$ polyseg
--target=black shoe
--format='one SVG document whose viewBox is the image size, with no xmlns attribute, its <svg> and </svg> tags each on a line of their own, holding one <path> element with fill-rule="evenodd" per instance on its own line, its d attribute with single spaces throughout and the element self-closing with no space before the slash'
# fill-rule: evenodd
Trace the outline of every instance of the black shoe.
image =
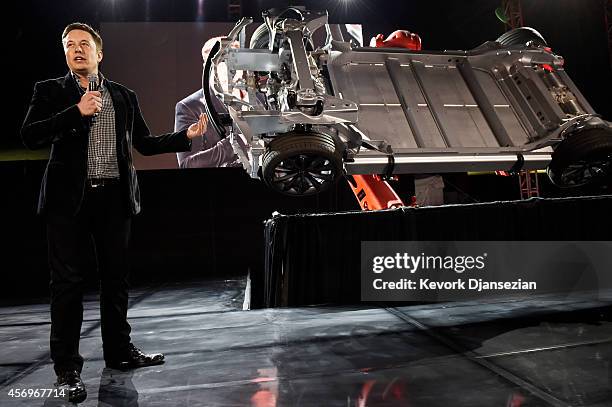
<svg viewBox="0 0 612 407">
<path fill-rule="evenodd" d="M 130 342 L 128 349 L 128 355 L 123 358 L 116 360 L 106 360 L 106 367 L 115 369 L 124 370 L 150 366 L 159 365 L 164 363 L 164 355 L 160 353 L 146 354 L 132 344 Z"/>
<path fill-rule="evenodd" d="M 76 371 L 68 371 L 60 372 L 57 376 L 57 382 L 55 386 L 66 389 L 68 392 L 68 402 L 78 403 L 83 402 L 87 397 L 87 393 L 79 372 L 75 370 Z"/>
</svg>

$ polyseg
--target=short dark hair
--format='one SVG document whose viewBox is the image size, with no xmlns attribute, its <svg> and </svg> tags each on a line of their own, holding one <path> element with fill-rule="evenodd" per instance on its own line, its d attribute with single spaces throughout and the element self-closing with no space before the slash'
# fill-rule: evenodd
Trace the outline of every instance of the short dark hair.
<svg viewBox="0 0 612 407">
<path fill-rule="evenodd" d="M 93 29 L 90 25 L 83 23 L 78 22 L 74 22 L 66 26 L 61 37 L 62 43 L 68 34 L 68 33 L 74 30 L 81 30 L 90 33 L 97 47 L 98 51 L 101 51 L 103 47 L 103 42 L 101 37 L 97 31 Z"/>
</svg>

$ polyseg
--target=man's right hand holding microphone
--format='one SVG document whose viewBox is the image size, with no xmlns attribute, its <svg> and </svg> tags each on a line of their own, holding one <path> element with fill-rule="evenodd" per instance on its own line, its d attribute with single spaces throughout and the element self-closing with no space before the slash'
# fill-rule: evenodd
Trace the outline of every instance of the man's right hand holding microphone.
<svg viewBox="0 0 612 407">
<path fill-rule="evenodd" d="M 80 101 L 77 105 L 82 116 L 90 117 L 98 113 L 102 110 L 102 101 L 101 92 L 97 91 L 88 91 L 83 94 Z"/>
</svg>

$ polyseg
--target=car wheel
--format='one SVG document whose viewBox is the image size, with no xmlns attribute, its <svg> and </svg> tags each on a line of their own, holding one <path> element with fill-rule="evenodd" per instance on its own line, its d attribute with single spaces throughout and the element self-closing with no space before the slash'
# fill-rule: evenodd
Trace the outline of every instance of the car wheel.
<svg viewBox="0 0 612 407">
<path fill-rule="evenodd" d="M 570 136 L 561 142 L 555 150 L 552 156 L 552 160 L 547 170 L 549 177 L 554 184 L 562 188 L 568 188 L 584 186 L 590 184 L 612 184 L 612 130 L 603 128 L 591 128 Z"/>
<path fill-rule="evenodd" d="M 536 30 L 532 28 L 528 27 L 520 27 L 508 31 L 500 36 L 496 41 L 504 47 L 508 46 L 517 45 L 525 45 L 532 41 L 533 45 L 546 47 L 547 43 L 541 34 Z"/>
<path fill-rule="evenodd" d="M 342 158 L 341 149 L 330 135 L 316 133 L 292 132 L 278 137 L 270 142 L 267 150 L 262 157 L 262 174 L 264 182 L 273 189 L 286 195 L 298 196 L 313 195 L 327 190 L 335 183 L 342 172 Z"/>
<path fill-rule="evenodd" d="M 268 48 L 269 44 L 269 32 L 266 24 L 265 23 L 257 27 L 253 33 L 250 40 L 249 45 L 250 49 L 264 49 Z"/>
<path fill-rule="evenodd" d="M 249 47 L 252 49 L 269 49 L 270 34 L 268 30 L 267 25 L 264 23 L 257 27 L 251 36 L 249 43 Z M 281 45 L 282 37 L 281 35 L 277 35 L 275 41 L 274 48 L 274 52 L 277 52 Z M 305 40 L 305 47 L 307 51 L 312 51 L 314 47 L 312 40 Z"/>
</svg>

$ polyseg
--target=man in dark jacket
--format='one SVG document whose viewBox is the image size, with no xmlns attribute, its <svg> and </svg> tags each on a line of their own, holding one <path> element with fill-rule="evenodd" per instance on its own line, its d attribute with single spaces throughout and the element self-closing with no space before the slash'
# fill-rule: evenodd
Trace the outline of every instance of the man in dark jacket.
<svg viewBox="0 0 612 407">
<path fill-rule="evenodd" d="M 37 212 L 46 218 L 51 282 L 51 327 L 50 346 L 58 386 L 68 386 L 70 401 L 80 402 L 86 398 L 86 391 L 80 375 L 84 361 L 78 350 L 83 313 L 82 303 L 84 272 L 83 246 L 93 239 L 100 275 L 100 308 L 104 358 L 107 367 L 125 369 L 161 364 L 164 360 L 164 354 L 144 354 L 130 342 L 131 328 L 127 320 L 128 291 L 127 282 L 127 255 L 131 218 L 140 211 L 139 190 L 132 157 L 132 146 L 145 155 L 190 150 L 192 138 L 200 136 L 207 130 L 207 120 L 205 114 L 183 131 L 152 137 L 142 116 L 135 93 L 127 88 L 102 76 L 97 70 L 102 58 L 102 40 L 97 32 L 86 24 L 74 23 L 67 26 L 61 36 L 69 72 L 66 76 L 37 83 L 22 129 L 23 142 L 28 148 L 35 149 L 51 145 L 51 153 L 42 182 Z"/>
</svg>

